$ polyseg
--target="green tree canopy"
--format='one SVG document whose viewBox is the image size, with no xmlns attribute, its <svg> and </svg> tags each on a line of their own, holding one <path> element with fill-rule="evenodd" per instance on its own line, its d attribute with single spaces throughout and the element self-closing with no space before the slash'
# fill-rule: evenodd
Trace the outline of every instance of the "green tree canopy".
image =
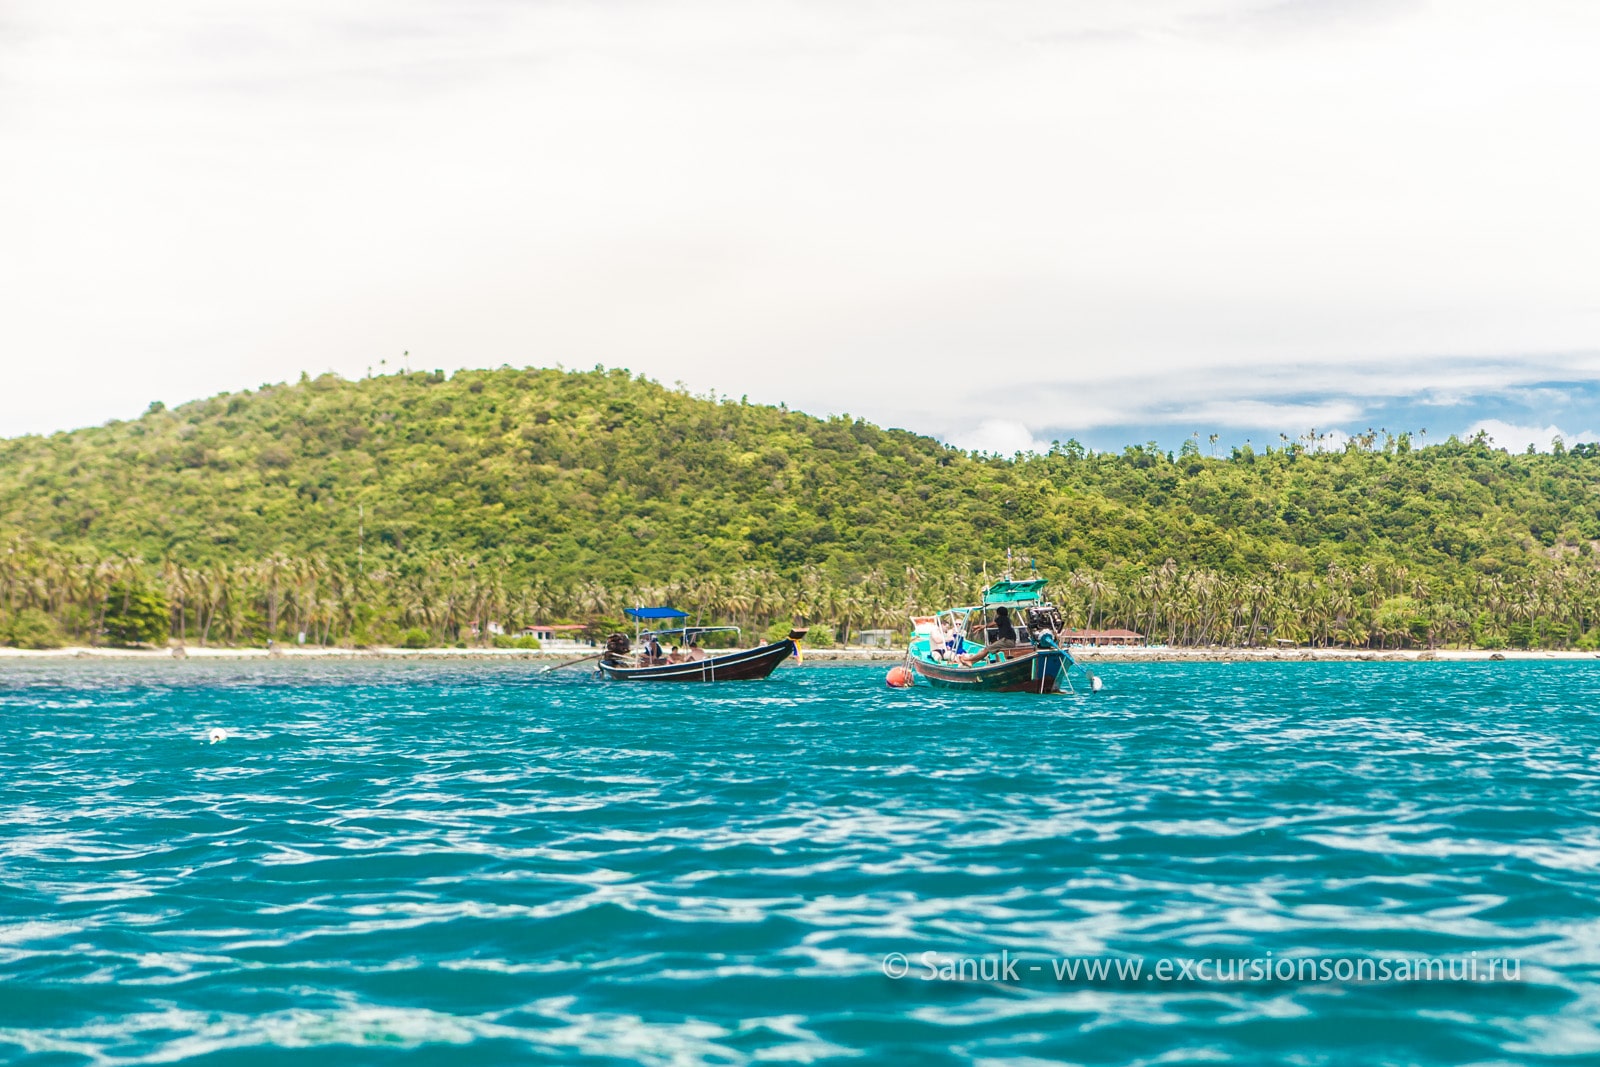
<svg viewBox="0 0 1600 1067">
<path fill-rule="evenodd" d="M 761 627 L 791 611 L 846 632 L 972 593 L 1014 547 L 1089 624 L 1121 623 L 1174 640 L 1302 640 L 1350 643 L 1489 640 L 1576 643 L 1594 631 L 1595 544 L 1600 543 L 1600 458 L 1589 444 L 1540 455 L 1509 455 L 1480 439 L 1429 444 L 1369 432 L 1332 451 L 1300 441 L 1213 458 L 1194 445 L 1172 455 L 1149 443 L 1097 454 L 1070 440 L 1041 455 L 1002 457 L 965 453 L 913 432 L 665 388 L 624 370 L 499 369 L 344 380 L 330 375 L 148 411 L 133 421 L 0 442 L 0 535 L 15 546 L 0 568 L 0 613 L 40 608 L 79 639 L 126 617 L 105 588 L 113 578 L 165 597 L 174 636 L 186 640 L 385 640 L 419 627 L 434 641 L 484 640 L 488 621 L 614 617 L 634 599 L 670 596 L 686 609 Z"/>
</svg>

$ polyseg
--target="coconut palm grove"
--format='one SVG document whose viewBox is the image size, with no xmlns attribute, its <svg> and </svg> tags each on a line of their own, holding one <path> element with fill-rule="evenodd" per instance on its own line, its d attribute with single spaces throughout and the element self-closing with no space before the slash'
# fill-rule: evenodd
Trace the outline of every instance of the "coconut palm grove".
<svg viewBox="0 0 1600 1067">
<path fill-rule="evenodd" d="M 107 644 L 471 645 L 537 622 L 614 629 L 628 604 L 672 602 L 698 618 L 763 631 L 805 619 L 820 645 L 875 626 L 904 630 L 906 615 L 967 601 L 1013 552 L 1013 568 L 1051 578 L 1051 594 L 1078 627 L 1124 627 L 1171 645 L 1297 644 L 1359 648 L 1500 647 L 1596 648 L 1600 640 L 1600 455 L 1592 445 L 1512 455 L 1481 439 L 1423 443 L 1420 434 L 1368 432 L 1332 449 L 1314 435 L 1216 456 L 1198 433 L 1174 453 L 1146 444 L 1096 454 L 1069 439 L 1041 455 L 974 455 L 913 432 L 669 388 L 622 370 L 505 369 L 396 374 L 351 381 L 329 375 L 150 410 L 136 420 L 0 442 L 0 641 L 26 647 Z"/>
</svg>

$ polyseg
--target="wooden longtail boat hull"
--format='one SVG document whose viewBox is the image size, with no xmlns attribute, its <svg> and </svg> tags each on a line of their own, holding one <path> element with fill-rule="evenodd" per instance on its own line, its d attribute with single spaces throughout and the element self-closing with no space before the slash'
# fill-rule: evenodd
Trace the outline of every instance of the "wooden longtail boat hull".
<svg viewBox="0 0 1600 1067">
<path fill-rule="evenodd" d="M 600 661 L 599 670 L 602 675 L 615 681 L 706 682 L 762 679 L 768 677 L 776 667 L 795 652 L 796 646 L 793 640 L 787 638 L 778 642 L 753 649 L 689 662 L 638 667 L 626 665 L 625 660 L 608 655 Z"/>
<path fill-rule="evenodd" d="M 909 660 L 911 667 L 934 687 L 978 691 L 1048 693 L 1059 692 L 1061 679 L 1073 662 L 1069 653 L 1061 649 L 1041 649 L 1019 657 L 967 667 L 933 662 L 914 655 Z"/>
</svg>

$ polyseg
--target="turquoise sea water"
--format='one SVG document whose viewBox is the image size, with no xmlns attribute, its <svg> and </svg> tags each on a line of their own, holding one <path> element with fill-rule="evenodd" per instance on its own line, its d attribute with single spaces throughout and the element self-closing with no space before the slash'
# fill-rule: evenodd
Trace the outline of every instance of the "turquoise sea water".
<svg viewBox="0 0 1600 1067">
<path fill-rule="evenodd" d="M 1106 691 L 1092 697 L 956 696 L 882 687 L 884 667 L 787 667 L 765 682 L 686 688 L 597 683 L 574 671 L 538 677 L 527 664 L 168 664 L 57 664 L 0 668 L 0 1063 L 170 1063 L 312 1063 L 1184 1063 L 1456 1063 L 1595 1061 L 1600 1041 L 1600 663 L 1108 665 Z M 1346 981 L 1336 969 L 1423 958 L 1455 961 L 1457 981 Z M 1110 959 L 1145 972 L 1056 978 L 1056 966 Z M 1336 968 L 1331 977 L 1251 977 L 1287 959 Z M 1180 973 L 1200 959 L 1227 960 L 1232 981 Z M 1485 980 L 1489 960 L 1518 960 L 1518 981 Z M 965 959 L 980 973 L 944 980 Z"/>
</svg>

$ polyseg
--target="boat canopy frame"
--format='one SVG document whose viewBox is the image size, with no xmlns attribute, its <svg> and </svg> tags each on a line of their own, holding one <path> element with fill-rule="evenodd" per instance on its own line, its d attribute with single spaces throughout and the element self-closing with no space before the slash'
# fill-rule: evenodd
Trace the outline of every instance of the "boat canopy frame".
<svg viewBox="0 0 1600 1067">
<path fill-rule="evenodd" d="M 635 640 L 650 637 L 661 637 L 673 635 L 682 635 L 683 639 L 690 642 L 704 634 L 718 632 L 742 633 L 739 626 L 719 626 L 683 625 L 641 629 L 639 623 L 649 621 L 660 621 L 675 622 L 689 618 L 687 613 L 669 606 L 640 607 L 626 608 L 623 613 L 635 622 Z"/>
<path fill-rule="evenodd" d="M 683 626 L 681 627 L 665 628 L 640 631 L 639 636 L 664 636 L 678 634 L 684 635 L 685 640 L 691 640 L 703 634 L 715 632 L 729 632 L 738 633 L 742 632 L 739 626 Z"/>
<path fill-rule="evenodd" d="M 940 620 L 949 617 L 954 629 L 970 640 L 971 627 L 975 621 L 981 629 L 989 626 L 995 609 L 1001 607 L 1026 609 L 1035 605 L 1048 605 L 1044 592 L 1049 580 L 1042 578 L 1015 580 L 1008 577 L 992 583 L 983 590 L 980 604 L 947 608 L 933 613 L 934 618 Z"/>
</svg>

